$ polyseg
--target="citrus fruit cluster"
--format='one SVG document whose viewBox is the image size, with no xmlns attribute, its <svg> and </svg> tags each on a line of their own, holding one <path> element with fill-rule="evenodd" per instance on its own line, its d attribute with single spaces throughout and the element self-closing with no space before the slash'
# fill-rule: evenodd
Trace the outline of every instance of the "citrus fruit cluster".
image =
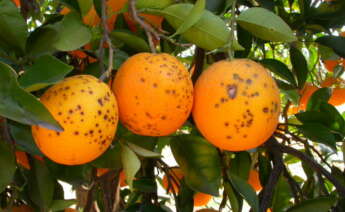
<svg viewBox="0 0 345 212">
<path fill-rule="evenodd" d="M 62 132 L 51 130 L 38 126 L 32 126 L 32 133 L 38 147 L 47 157 L 56 162 L 68 165 L 84 164 L 93 160 L 103 153 L 111 143 L 116 131 L 118 120 L 133 133 L 146 136 L 165 136 L 176 132 L 184 123 L 192 112 L 196 126 L 208 141 L 223 150 L 238 151 L 246 150 L 257 147 L 266 141 L 272 134 L 277 126 L 280 109 L 280 103 L 279 90 L 267 70 L 256 62 L 246 59 L 236 59 L 232 61 L 221 61 L 212 65 L 202 73 L 196 83 L 194 89 L 188 70 L 177 58 L 168 54 L 139 53 L 126 60 L 118 70 L 110 89 L 108 85 L 90 75 L 76 75 L 65 79 L 61 82 L 51 87 L 39 98 L 63 128 Z"/>
</svg>

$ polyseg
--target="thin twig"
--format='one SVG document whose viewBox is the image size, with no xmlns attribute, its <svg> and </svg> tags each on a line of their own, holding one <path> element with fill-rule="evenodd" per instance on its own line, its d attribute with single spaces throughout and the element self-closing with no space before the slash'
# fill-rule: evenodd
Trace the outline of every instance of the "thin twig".
<svg viewBox="0 0 345 212">
<path fill-rule="evenodd" d="M 262 192 L 262 196 L 260 204 L 260 208 L 259 211 L 262 212 L 266 212 L 272 200 L 274 188 L 278 181 L 280 176 L 284 169 L 284 165 L 282 157 L 282 153 L 280 152 L 275 151 L 273 147 L 270 142 L 269 140 L 266 144 L 266 145 L 273 156 L 273 161 L 274 167 L 270 175 L 267 183 L 264 187 L 263 191 Z"/>
<path fill-rule="evenodd" d="M 299 203 L 300 201 L 300 198 L 302 199 L 303 199 L 303 193 L 300 187 L 293 177 L 291 176 L 286 167 L 284 167 L 284 174 L 283 174 L 284 176 L 287 180 L 289 184 L 293 194 L 294 195 L 295 203 Z M 299 195 L 300 197 L 299 199 Z"/>
<path fill-rule="evenodd" d="M 120 194 L 120 189 L 121 185 L 120 184 L 120 180 L 119 178 L 120 174 L 118 174 L 117 179 L 117 184 L 116 189 L 114 202 L 112 210 L 112 212 L 116 212 L 120 210 L 120 203 L 121 199 Z"/>
<path fill-rule="evenodd" d="M 101 41 L 99 49 L 100 49 L 100 64 L 103 68 L 104 47 L 103 46 L 105 41 L 108 45 L 109 50 L 108 61 L 108 66 L 107 71 L 104 72 L 104 69 L 100 69 L 102 70 L 102 74 L 100 78 L 102 81 L 111 76 L 111 74 L 113 67 L 113 49 L 111 40 L 109 36 L 109 30 L 107 24 L 107 15 L 106 10 L 107 12 L 106 0 L 102 0 L 102 7 L 101 22 L 103 31 L 103 35 Z"/>
<path fill-rule="evenodd" d="M 230 26 L 231 29 L 229 39 L 229 58 L 230 60 L 234 59 L 234 54 L 233 47 L 235 36 L 235 22 L 236 24 L 235 18 L 236 6 L 237 0 L 234 0 L 232 4 L 232 9 L 231 13 Z"/>
<path fill-rule="evenodd" d="M 205 54 L 205 50 L 201 48 L 197 47 L 196 47 L 195 51 L 194 60 L 193 62 L 195 66 L 194 69 L 193 75 L 192 76 L 192 80 L 194 84 L 200 75 L 202 71 L 204 63 Z"/>
<path fill-rule="evenodd" d="M 306 163 L 313 169 L 317 172 L 321 173 L 323 175 L 334 185 L 336 189 L 341 195 L 345 196 L 345 188 L 336 178 L 332 176 L 330 172 L 329 172 L 314 160 L 304 153 L 295 149 L 291 147 L 282 145 L 275 141 L 270 140 L 269 142 L 270 142 L 274 149 L 280 151 L 280 152 L 289 154 L 294 156 L 300 159 Z"/>
</svg>

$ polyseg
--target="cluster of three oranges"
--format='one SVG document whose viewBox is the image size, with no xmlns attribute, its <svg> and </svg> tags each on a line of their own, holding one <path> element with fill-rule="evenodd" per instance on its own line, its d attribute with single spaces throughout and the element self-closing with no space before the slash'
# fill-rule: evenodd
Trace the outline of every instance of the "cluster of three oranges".
<svg viewBox="0 0 345 212">
<path fill-rule="evenodd" d="M 131 57 L 120 67 L 113 81 L 110 89 L 108 85 L 92 76 L 86 75 L 76 75 L 65 79 L 61 82 L 49 88 L 40 99 L 63 128 L 63 133 L 37 126 L 32 127 L 33 136 L 40 150 L 49 158 L 56 162 L 68 165 L 84 164 L 91 161 L 103 153 L 112 142 L 117 128 L 118 119 L 131 131 L 136 134 L 148 136 L 165 136 L 173 133 L 181 127 L 193 111 L 193 117 L 197 127 L 207 140 L 216 146 L 224 150 L 237 151 L 247 150 L 258 146 L 268 139 L 274 131 L 278 122 L 280 107 L 279 90 L 269 73 L 264 67 L 253 61 L 246 59 L 236 59 L 232 61 L 220 61 L 210 66 L 201 74 L 194 87 L 187 69 L 176 57 L 166 54 L 139 53 Z"/>
</svg>

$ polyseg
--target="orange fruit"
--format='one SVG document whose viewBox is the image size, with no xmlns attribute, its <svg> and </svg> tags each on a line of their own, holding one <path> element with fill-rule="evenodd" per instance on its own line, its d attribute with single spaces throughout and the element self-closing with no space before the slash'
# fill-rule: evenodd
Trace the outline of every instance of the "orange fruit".
<svg viewBox="0 0 345 212">
<path fill-rule="evenodd" d="M 248 185 L 249 183 L 256 192 L 257 192 L 261 190 L 262 188 L 259 177 L 259 173 L 255 170 L 250 170 L 248 180 Z"/>
<path fill-rule="evenodd" d="M 83 59 L 88 57 L 88 56 L 84 51 L 80 50 L 73 50 L 75 51 L 70 51 L 69 54 L 74 57 L 77 58 Z"/>
<path fill-rule="evenodd" d="M 20 0 L 12 0 L 14 4 L 18 7 L 22 6 L 21 5 L 21 4 Z"/>
<path fill-rule="evenodd" d="M 102 176 L 108 172 L 109 172 L 110 169 L 106 168 L 97 168 L 96 171 L 96 175 L 97 177 L 101 177 Z"/>
<path fill-rule="evenodd" d="M 71 208 L 67 208 L 63 211 L 66 212 L 78 212 L 78 210 Z"/>
<path fill-rule="evenodd" d="M 333 105 L 334 106 L 339 106 L 344 104 L 345 102 L 345 88 L 334 88 L 333 91 L 332 95 L 328 103 Z"/>
<path fill-rule="evenodd" d="M 120 119 L 127 128 L 134 133 L 149 136 L 164 136 L 175 132 L 185 122 L 189 115 L 193 104 L 193 86 L 188 71 L 182 63 L 176 58 L 168 54 L 162 53 L 163 54 L 140 53 L 131 57 L 121 65 L 117 73 L 113 82 L 112 88 L 117 98 L 119 105 L 119 109 Z"/>
<path fill-rule="evenodd" d="M 111 143 L 114 137 L 117 128 L 118 116 L 117 103 L 115 98 L 108 86 L 104 83 L 91 75 L 77 75 L 65 79 L 59 83 L 49 88 L 41 97 L 41 101 L 64 129 L 63 133 L 37 126 L 32 126 L 32 133 L 35 141 L 39 148 L 47 157 L 56 162 L 67 165 L 72 165 L 83 164 L 92 161 L 103 153 Z"/>
<path fill-rule="evenodd" d="M 162 27 L 162 23 L 164 19 L 164 17 L 150 14 L 141 13 L 137 14 L 144 19 L 144 21 L 148 23 L 157 29 L 161 29 Z M 135 22 L 131 16 L 127 11 L 125 14 L 124 12 L 124 18 L 129 28 L 132 32 L 137 32 L 137 27 Z"/>
<path fill-rule="evenodd" d="M 211 195 L 199 192 L 195 193 L 193 198 L 194 200 L 194 206 L 198 207 L 207 205 L 208 203 L 212 198 L 212 196 Z"/>
<path fill-rule="evenodd" d="M 343 32 L 341 32 L 340 35 L 341 37 L 345 37 L 345 31 Z"/>
<path fill-rule="evenodd" d="M 202 209 L 195 211 L 198 212 L 218 212 L 218 210 L 217 210 L 206 208 L 207 209 Z"/>
<path fill-rule="evenodd" d="M 299 106 L 294 105 L 290 105 L 290 106 L 287 112 L 288 115 L 293 115 L 299 112 Z"/>
<path fill-rule="evenodd" d="M 19 205 L 21 206 L 17 206 L 12 208 L 12 212 L 34 212 L 34 209 L 27 205 Z"/>
<path fill-rule="evenodd" d="M 169 186 L 169 184 L 167 176 L 165 174 L 162 180 L 162 184 L 163 188 L 169 192 L 168 193 L 174 192 L 173 191 L 176 193 L 180 192 L 179 191 L 179 187 L 180 185 L 178 184 L 181 179 L 183 178 L 183 174 L 181 169 L 178 167 L 174 168 L 173 167 L 170 171 L 170 176 L 174 177 L 172 178 L 170 182 L 171 183 L 170 188 L 168 191 Z"/>
<path fill-rule="evenodd" d="M 31 167 L 26 153 L 22 151 L 15 151 L 16 159 L 17 164 L 18 164 L 29 170 L 31 169 Z"/>
<path fill-rule="evenodd" d="M 324 60 L 323 62 L 326 68 L 329 72 L 333 72 L 334 68 L 339 64 L 340 64 L 341 60 Z"/>
<path fill-rule="evenodd" d="M 237 151 L 241 151 L 251 149 L 257 147 L 266 141 L 272 135 L 276 128 L 278 121 L 280 110 L 280 101 L 279 90 L 274 80 L 265 68 L 259 64 L 249 59 L 237 59 L 230 61 L 222 61 L 214 63 L 202 72 L 195 85 L 194 98 L 193 116 L 197 127 L 206 139 L 214 145 L 224 150 Z"/>
<path fill-rule="evenodd" d="M 299 110 L 306 110 L 307 104 L 310 98 L 315 91 L 319 89 L 319 88 L 309 83 L 306 83 L 302 91 L 301 92 L 301 96 L 299 104 Z"/>
<path fill-rule="evenodd" d="M 337 78 L 329 77 L 327 78 L 321 83 L 321 87 L 330 87 L 334 84 L 338 82 L 340 80 Z"/>
<path fill-rule="evenodd" d="M 269 208 L 265 211 L 267 212 L 271 212 L 273 211 Z"/>
</svg>

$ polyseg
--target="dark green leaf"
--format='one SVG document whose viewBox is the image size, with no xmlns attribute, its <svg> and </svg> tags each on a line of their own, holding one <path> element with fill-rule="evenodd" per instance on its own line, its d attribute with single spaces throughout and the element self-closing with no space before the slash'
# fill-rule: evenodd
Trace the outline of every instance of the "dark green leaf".
<svg viewBox="0 0 345 212">
<path fill-rule="evenodd" d="M 287 212 L 304 212 L 308 211 L 319 212 L 328 212 L 333 205 L 335 204 L 336 200 L 333 196 L 329 196 L 327 197 L 321 197 L 314 199 L 310 200 L 306 200 L 301 203 L 298 204 L 287 210 Z"/>
<path fill-rule="evenodd" d="M 258 197 L 257 197 L 255 192 L 251 186 L 251 185 L 248 184 L 247 181 L 238 176 L 231 174 L 230 175 L 230 179 L 232 184 L 238 193 L 239 192 L 242 196 L 252 208 L 254 212 L 258 212 L 259 210 L 259 202 Z"/>
<path fill-rule="evenodd" d="M 0 3 L 0 46 L 8 51 L 13 50 L 22 53 L 24 53 L 26 40 L 28 35 L 27 28 L 24 18 L 21 16 L 20 11 L 10 0 L 2 0 Z"/>
<path fill-rule="evenodd" d="M 46 53 L 50 53 L 54 51 L 55 51 L 54 43 L 58 40 L 58 30 L 51 25 L 46 25 L 36 29 L 29 35 L 26 46 L 26 52 L 31 55 L 38 55 L 38 56 Z"/>
<path fill-rule="evenodd" d="M 6 187 L 7 186 L 11 183 L 15 173 L 16 169 L 15 155 L 14 155 L 10 145 L 4 141 L 0 140 L 0 153 L 1 151 L 0 158 L 0 193 L 2 193 Z"/>
<path fill-rule="evenodd" d="M 237 23 L 242 27 L 256 36 L 264 40 L 288 42 L 296 41 L 296 38 L 289 26 L 278 16 L 272 12 L 266 9 L 258 7 L 253 7 L 241 13 L 237 19 Z"/>
<path fill-rule="evenodd" d="M 328 117 L 328 125 L 327 125 L 330 129 L 342 134 L 345 135 L 345 121 L 344 119 L 339 112 L 334 106 L 324 102 L 322 102 L 320 106 L 320 111 Z"/>
<path fill-rule="evenodd" d="M 305 58 L 298 48 L 292 47 L 290 49 L 290 59 L 293 69 L 298 81 L 298 87 L 301 88 L 303 87 L 307 79 L 308 73 L 308 67 L 307 62 Z"/>
<path fill-rule="evenodd" d="M 290 186 L 286 179 L 282 176 L 281 175 L 274 189 L 274 191 L 272 203 L 272 211 L 284 211 L 291 205 L 290 201 L 293 197 L 292 193 L 290 189 Z"/>
<path fill-rule="evenodd" d="M 260 154 L 258 158 L 259 164 L 259 168 L 260 172 L 259 175 L 260 181 L 262 185 L 266 185 L 266 184 L 268 181 L 270 175 L 272 171 L 272 167 L 269 159 L 267 155 L 264 155 Z"/>
<path fill-rule="evenodd" d="M 343 48 L 345 45 L 345 37 L 335 36 L 324 36 L 319 38 L 315 41 L 318 42 L 320 44 L 324 45 L 333 49 L 335 53 L 342 57 L 345 57 L 345 49 Z"/>
<path fill-rule="evenodd" d="M 104 153 L 98 158 L 92 162 L 90 163 L 93 165 L 98 168 L 109 168 L 117 170 L 119 170 L 122 168 L 121 153 L 121 148 L 120 143 L 115 141 L 111 147 Z"/>
<path fill-rule="evenodd" d="M 220 184 L 221 174 L 221 168 L 220 159 L 216 148 L 201 137 L 188 135 L 181 135 L 173 138 L 170 143 L 173 154 L 177 162 L 181 168 L 183 173 L 186 174 L 184 178 L 188 186 L 189 186 L 194 190 L 200 192 L 209 194 L 217 196 Z"/>
<path fill-rule="evenodd" d="M 78 0 L 78 3 L 81 13 L 82 16 L 85 16 L 89 11 L 93 5 L 93 0 Z"/>
<path fill-rule="evenodd" d="M 307 111 L 319 111 L 322 103 L 327 103 L 329 100 L 331 96 L 331 89 L 329 88 L 320 88 L 312 94 L 312 95 L 308 101 L 307 106 Z"/>
<path fill-rule="evenodd" d="M 56 42 L 54 42 L 54 47 L 58 50 L 65 51 L 69 51 L 77 49 L 86 44 L 91 40 L 91 33 L 89 29 L 82 23 L 82 21 L 78 15 L 78 14 L 72 12 L 65 16 L 64 17 L 62 21 L 56 24 L 55 25 L 55 26 L 58 30 L 59 34 L 58 38 Z"/>
<path fill-rule="evenodd" d="M 143 157 L 161 157 L 161 155 L 160 154 L 146 149 L 134 144 L 130 142 L 126 142 L 126 146 L 127 144 L 129 148 L 139 155 Z"/>
<path fill-rule="evenodd" d="M 333 134 L 331 133 L 329 129 L 322 125 L 318 123 L 306 123 L 297 127 L 300 129 L 306 137 L 316 142 L 322 143 L 330 147 L 334 150 L 336 150 L 335 142 L 335 138 Z"/>
<path fill-rule="evenodd" d="M 285 80 L 289 82 L 291 85 L 296 86 L 297 86 L 296 80 L 295 79 L 292 73 L 285 64 L 277 60 L 273 59 L 265 59 L 260 61 L 260 63 L 261 63 L 272 72 L 280 77 Z"/>
<path fill-rule="evenodd" d="M 31 130 L 30 126 L 20 124 L 16 122 L 10 121 L 8 124 L 10 132 L 10 133 L 16 144 L 17 148 L 21 150 L 29 153 L 34 155 L 38 155 L 42 156 L 43 155 L 39 149 L 38 148 L 32 136 Z"/>
<path fill-rule="evenodd" d="M 137 203 L 135 204 L 134 204 L 122 211 L 125 212 L 139 212 L 137 211 L 144 212 L 167 212 L 160 207 L 152 204 Z"/>
<path fill-rule="evenodd" d="M 52 56 L 46 55 L 37 59 L 35 63 L 25 71 L 25 72 L 18 80 L 20 85 L 26 90 L 30 92 L 35 91 L 56 83 L 63 79 L 73 68 L 73 67 L 66 64 Z"/>
<path fill-rule="evenodd" d="M 238 26 L 237 29 L 238 40 L 239 44 L 245 48 L 245 50 L 243 51 L 236 51 L 235 54 L 236 58 L 247 58 L 247 57 L 250 52 L 252 46 L 253 40 L 253 36 L 249 32 L 245 30 L 240 26 Z"/>
<path fill-rule="evenodd" d="M 111 37 L 116 40 L 121 41 L 126 45 L 137 52 L 149 52 L 150 50 L 149 46 L 146 41 L 142 38 L 130 32 L 123 31 L 117 30 L 113 30 L 115 31 L 111 32 Z"/>
<path fill-rule="evenodd" d="M 181 212 L 193 212 L 193 197 L 194 193 L 193 190 L 190 189 L 185 182 L 185 180 L 182 180 L 181 183 L 179 192 L 178 196 L 177 207 Z"/>
<path fill-rule="evenodd" d="M 206 10 L 205 9 L 199 21 L 184 33 L 181 34 L 186 40 L 197 45 L 198 46 L 207 50 L 213 50 L 220 47 L 224 46 L 228 42 L 229 38 L 229 30 L 226 25 L 224 21 L 217 16 Z M 182 24 L 183 24 L 193 7 L 193 4 L 174 4 L 164 9 L 161 13 L 165 17 L 169 24 L 173 26 L 176 30 Z"/>
<path fill-rule="evenodd" d="M 184 33 L 188 30 L 199 21 L 203 14 L 205 7 L 205 0 L 197 0 L 195 4 L 192 9 L 191 9 L 184 22 L 178 27 L 176 31 L 171 37 Z"/>
<path fill-rule="evenodd" d="M 39 125 L 46 128 L 54 130 L 61 131 L 62 129 L 42 103 L 39 102 L 37 98 L 20 88 L 16 78 L 16 74 L 12 68 L 5 64 L 0 62 L 0 115 L 7 118 L 11 119 L 24 124 L 35 125 Z"/>
<path fill-rule="evenodd" d="M 244 151 L 243 152 L 239 152 L 234 154 L 234 158 L 230 161 L 230 167 L 228 171 L 230 173 L 242 178 L 243 180 L 247 180 L 251 166 L 251 158 L 249 153 Z"/>
<path fill-rule="evenodd" d="M 29 179 L 29 191 L 32 195 L 30 197 L 31 200 L 43 210 L 47 210 L 51 205 L 52 204 L 55 187 L 55 181 L 44 162 L 36 160 L 35 159 L 32 167 L 33 171 L 30 176 Z"/>
<path fill-rule="evenodd" d="M 241 208 L 243 200 L 235 190 L 231 184 L 227 182 L 224 183 L 224 188 L 228 197 L 231 207 L 232 211 L 235 212 L 240 212 L 242 207 Z"/>
<path fill-rule="evenodd" d="M 154 178 L 142 177 L 133 181 L 133 188 L 141 192 L 152 193 L 156 192 L 157 188 L 156 182 Z"/>
</svg>

